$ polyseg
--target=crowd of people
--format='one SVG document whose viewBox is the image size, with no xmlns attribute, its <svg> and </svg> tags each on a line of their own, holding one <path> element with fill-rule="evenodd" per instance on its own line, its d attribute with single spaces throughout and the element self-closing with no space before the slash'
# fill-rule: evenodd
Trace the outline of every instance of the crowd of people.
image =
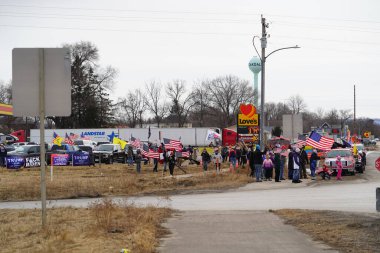
<svg viewBox="0 0 380 253">
<path fill-rule="evenodd" d="M 312 150 L 311 155 L 308 156 L 304 146 L 293 145 L 295 146 L 276 144 L 272 146 L 266 146 L 263 150 L 259 145 L 247 144 L 241 142 L 234 146 L 225 146 L 202 148 L 198 149 L 190 146 L 183 148 L 182 152 L 188 152 L 190 161 L 195 162 L 199 161 L 204 173 L 208 171 L 210 166 L 217 174 L 221 174 L 222 165 L 228 163 L 230 172 L 235 172 L 239 168 L 249 168 L 249 176 L 255 179 L 256 182 L 270 181 L 280 182 L 284 180 L 290 180 L 294 183 L 301 183 L 303 179 L 308 179 L 307 166 L 310 166 L 310 176 L 311 180 L 316 180 L 318 160 L 321 160 L 316 149 Z M 153 158 L 153 172 L 158 172 L 158 165 L 160 162 L 163 166 L 163 175 L 169 169 L 170 176 L 174 176 L 174 169 L 178 159 L 175 151 L 166 149 L 164 143 L 154 149 L 160 153 L 160 158 Z M 138 149 L 136 154 L 132 160 L 133 153 L 131 149 L 128 153 L 128 162 L 132 164 L 136 162 L 136 169 L 137 173 L 141 173 L 141 162 L 147 161 Z M 342 167 L 341 157 L 336 157 L 337 175 L 337 180 L 342 180 Z M 331 172 L 325 165 L 319 172 L 323 179 L 330 178 Z M 287 168 L 287 174 L 285 173 Z"/>
<path fill-rule="evenodd" d="M 235 146 L 215 148 L 214 153 L 210 155 L 205 148 L 203 150 L 201 154 L 203 171 L 207 171 L 209 164 L 213 165 L 218 174 L 222 163 L 229 162 L 230 164 L 230 171 L 234 172 L 239 167 L 244 168 L 249 164 L 250 171 L 249 176 L 255 178 L 256 182 L 271 181 L 280 182 L 287 179 L 292 181 L 294 183 L 301 183 L 303 179 L 308 179 L 307 166 L 310 165 L 310 176 L 312 180 L 316 179 L 317 164 L 321 157 L 319 157 L 317 150 L 313 148 L 310 159 L 303 146 L 282 146 L 279 144 L 272 146 L 266 146 L 263 151 L 259 145 L 245 145 L 243 142 Z M 342 167 L 341 158 L 338 156 L 336 161 L 337 167 L 337 180 L 342 180 Z M 287 166 L 287 175 L 285 175 L 285 169 Z"/>
</svg>

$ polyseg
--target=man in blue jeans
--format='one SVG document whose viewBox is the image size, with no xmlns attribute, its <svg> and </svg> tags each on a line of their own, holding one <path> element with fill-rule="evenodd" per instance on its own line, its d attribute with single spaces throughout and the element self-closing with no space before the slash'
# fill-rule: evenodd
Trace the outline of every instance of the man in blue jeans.
<svg viewBox="0 0 380 253">
<path fill-rule="evenodd" d="M 260 151 L 260 147 L 261 146 L 257 145 L 256 146 L 255 152 L 254 150 L 252 154 L 253 158 L 253 162 L 255 170 L 256 183 L 257 182 L 262 182 L 262 171 L 263 155 L 265 152 L 266 151 L 262 152 Z"/>
</svg>

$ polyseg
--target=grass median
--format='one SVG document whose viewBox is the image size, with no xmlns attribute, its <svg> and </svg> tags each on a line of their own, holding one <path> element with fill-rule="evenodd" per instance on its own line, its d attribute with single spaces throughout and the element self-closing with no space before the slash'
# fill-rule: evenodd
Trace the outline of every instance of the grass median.
<svg viewBox="0 0 380 253">
<path fill-rule="evenodd" d="M 380 252 L 380 214 L 368 214 L 344 212 L 332 211 L 297 210 L 288 209 L 287 209 L 273 211 L 274 213 L 284 219 L 287 224 L 293 225 L 303 232 L 310 235 L 315 240 L 321 241 L 342 252 L 350 252 L 365 253 Z"/>
<path fill-rule="evenodd" d="M 93 205 L 86 209 L 66 208 L 48 209 L 48 223 L 45 229 L 41 228 L 40 210 L 0 210 L 0 244 L 1 252 L 7 253 L 16 252 L 40 252 L 38 253 L 51 252 L 120 252 L 121 249 L 125 248 L 135 253 L 147 253 L 154 252 L 159 243 L 159 238 L 168 233 L 161 225 L 172 213 L 171 209 L 164 208 L 148 207 L 140 208 L 130 204 L 115 204 L 108 200 L 104 200 Z"/>
<path fill-rule="evenodd" d="M 232 188 L 246 185 L 253 180 L 247 176 L 248 172 L 248 168 L 240 169 L 235 173 L 226 173 L 217 175 L 211 167 L 207 174 L 203 174 L 201 166 L 189 165 L 185 168 L 187 175 L 191 174 L 191 176 L 178 177 L 170 178 L 168 171 L 164 176 L 162 172 L 162 165 L 159 166 L 159 173 L 152 173 L 152 165 L 144 165 L 141 174 L 136 174 L 134 166 L 129 166 L 125 164 L 116 164 L 108 165 L 102 164 L 100 169 L 98 165 L 95 167 L 54 167 L 53 176 L 53 181 L 50 180 L 50 171 L 48 167 L 46 172 L 47 192 L 48 199 L 80 198 L 85 197 L 94 197 L 113 196 L 117 195 L 124 196 L 147 194 L 167 195 L 186 191 L 201 190 L 218 190 Z M 36 200 L 40 199 L 40 175 L 39 168 L 25 169 L 17 171 L 2 169 L 0 171 L 0 200 L 6 201 L 25 200 Z M 176 168 L 175 175 L 185 175 L 184 172 Z M 223 167 L 228 168 L 229 164 L 225 163 Z"/>
</svg>

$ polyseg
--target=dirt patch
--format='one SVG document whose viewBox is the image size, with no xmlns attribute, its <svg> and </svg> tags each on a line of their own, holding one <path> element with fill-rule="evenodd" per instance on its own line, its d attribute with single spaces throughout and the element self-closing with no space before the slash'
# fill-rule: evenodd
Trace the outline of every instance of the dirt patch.
<svg viewBox="0 0 380 253">
<path fill-rule="evenodd" d="M 172 213 L 171 209 L 154 207 L 138 208 L 130 204 L 119 206 L 105 200 L 104 202 L 100 202 L 86 209 L 66 208 L 48 209 L 48 225 L 46 229 L 41 228 L 39 210 L 0 210 L 0 244 L 1 252 L 42 252 L 120 252 L 121 248 L 126 248 L 134 252 L 147 253 L 154 252 L 159 243 L 158 239 L 168 233 L 161 225 Z"/>
<path fill-rule="evenodd" d="M 344 212 L 330 211 L 298 210 L 284 209 L 282 210 L 272 211 L 285 220 L 287 225 L 288 224 L 295 226 L 304 233 L 308 234 L 315 240 L 321 241 L 342 252 L 356 252 L 361 253 L 380 252 L 380 214 L 364 214 Z"/>
<path fill-rule="evenodd" d="M 166 194 L 186 192 L 197 190 L 216 190 L 234 188 L 246 185 L 246 184 L 254 181 L 248 177 L 248 168 L 238 170 L 236 173 L 228 173 L 217 175 L 212 171 L 204 175 L 200 166 L 190 165 L 185 168 L 187 173 L 193 176 L 187 177 L 170 178 L 168 172 L 163 175 L 161 165 L 158 173 L 152 173 L 152 165 L 147 165 L 143 167 L 142 174 L 136 174 L 134 166 L 130 166 L 123 164 L 118 164 L 108 165 L 102 164 L 101 168 L 97 167 L 54 167 L 53 180 L 50 180 L 50 169 L 46 170 L 47 194 L 48 199 L 78 198 L 85 197 L 113 196 L 115 195 L 126 196 L 146 194 Z M 18 171 L 8 170 L 4 169 L 0 170 L 0 200 L 6 201 L 23 200 L 36 200 L 40 198 L 40 174 L 39 169 L 25 169 Z M 184 175 L 186 174 L 177 168 L 174 173 L 177 175 Z M 223 167 L 225 168 L 229 167 L 227 163 Z"/>
</svg>

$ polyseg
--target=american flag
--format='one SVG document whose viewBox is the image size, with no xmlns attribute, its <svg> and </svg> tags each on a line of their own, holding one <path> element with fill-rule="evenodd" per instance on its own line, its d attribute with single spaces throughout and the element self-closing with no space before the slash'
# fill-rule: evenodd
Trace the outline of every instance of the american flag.
<svg viewBox="0 0 380 253">
<path fill-rule="evenodd" d="M 177 151 L 182 151 L 182 145 L 180 141 L 168 139 L 167 138 L 163 138 L 164 144 L 166 149 L 175 149 Z"/>
<path fill-rule="evenodd" d="M 306 141 L 307 145 L 311 146 L 320 150 L 325 150 L 323 151 L 331 150 L 331 148 L 334 142 L 334 139 L 322 136 L 319 134 L 313 131 L 307 139 Z"/>
<path fill-rule="evenodd" d="M 298 147 L 306 146 L 307 144 L 306 139 L 307 141 L 307 137 L 303 135 L 298 135 L 298 140 L 296 144 Z"/>
<path fill-rule="evenodd" d="M 160 157 L 160 153 L 153 150 L 149 149 L 148 145 L 144 144 L 143 147 L 143 149 L 141 151 L 142 155 L 148 158 L 154 158 L 159 159 Z"/>
<path fill-rule="evenodd" d="M 78 135 L 74 133 L 70 132 L 70 136 L 69 134 L 71 140 L 72 139 L 73 140 L 74 138 L 74 140 L 79 138 L 79 135 Z"/>
<path fill-rule="evenodd" d="M 74 145 L 74 141 L 70 138 L 68 134 L 66 133 L 65 137 L 65 141 L 64 139 L 65 143 L 66 143 L 70 145 Z"/>
<path fill-rule="evenodd" d="M 188 151 L 184 152 L 176 152 L 176 157 L 189 158 L 190 156 L 190 152 Z"/>
<path fill-rule="evenodd" d="M 134 147 L 138 148 L 142 145 L 141 144 L 140 140 L 133 137 L 131 137 L 130 140 L 130 145 Z"/>
</svg>

